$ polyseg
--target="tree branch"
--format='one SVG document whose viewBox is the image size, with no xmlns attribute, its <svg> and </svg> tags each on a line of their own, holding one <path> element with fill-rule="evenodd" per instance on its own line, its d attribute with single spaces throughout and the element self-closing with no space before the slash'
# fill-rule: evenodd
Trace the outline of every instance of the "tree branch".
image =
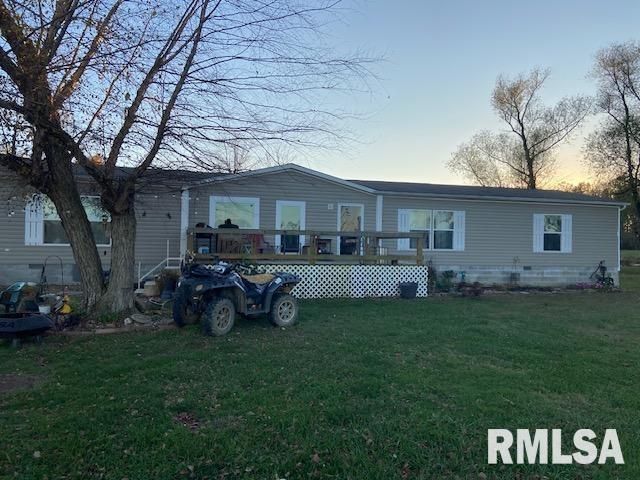
<svg viewBox="0 0 640 480">
<path fill-rule="evenodd" d="M 99 45 L 103 40 L 105 34 L 110 25 L 110 23 L 117 11 L 119 7 L 123 4 L 124 0 L 116 0 L 104 18 L 99 24 L 97 32 L 92 41 L 90 46 L 85 53 L 78 66 L 71 76 L 54 94 L 54 106 L 58 108 L 68 99 L 76 88 L 87 67 L 98 50 Z"/>
</svg>

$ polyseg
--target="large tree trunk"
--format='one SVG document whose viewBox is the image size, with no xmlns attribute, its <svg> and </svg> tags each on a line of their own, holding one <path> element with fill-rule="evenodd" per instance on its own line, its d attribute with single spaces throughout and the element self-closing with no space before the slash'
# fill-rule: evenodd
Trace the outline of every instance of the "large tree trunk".
<svg viewBox="0 0 640 480">
<path fill-rule="evenodd" d="M 111 268 L 107 288 L 98 305 L 99 311 L 121 313 L 132 309 L 134 305 L 134 285 L 135 249 L 136 223 L 134 201 L 132 197 L 127 208 L 124 212 L 111 212 Z"/>
<path fill-rule="evenodd" d="M 100 257 L 96 246 L 91 227 L 78 192 L 70 163 L 60 161 L 57 168 L 51 171 L 51 186 L 46 193 L 54 204 L 70 243 L 74 258 L 80 274 L 80 282 L 84 297 L 84 306 L 90 310 L 96 305 L 104 290 L 104 282 Z"/>
</svg>

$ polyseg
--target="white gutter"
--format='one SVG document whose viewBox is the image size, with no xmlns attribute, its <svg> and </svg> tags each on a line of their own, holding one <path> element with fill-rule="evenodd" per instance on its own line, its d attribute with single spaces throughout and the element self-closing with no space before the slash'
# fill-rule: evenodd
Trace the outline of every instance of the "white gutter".
<svg viewBox="0 0 640 480">
<path fill-rule="evenodd" d="M 378 191 L 382 194 L 401 197 L 420 198 L 449 199 L 453 200 L 466 201 L 509 202 L 515 202 L 567 205 L 567 204 L 594 205 L 592 206 L 625 207 L 629 205 L 627 202 L 618 202 L 614 201 L 610 202 L 594 200 L 572 200 L 518 197 L 487 195 L 471 195 L 449 194 L 419 193 L 414 193 L 387 191 Z"/>
<path fill-rule="evenodd" d="M 620 272 L 621 270 L 621 226 L 620 228 L 621 213 L 626 207 L 626 205 L 618 209 L 617 235 L 617 271 Z"/>
<path fill-rule="evenodd" d="M 382 231 L 383 208 L 383 195 L 377 195 L 376 198 L 376 231 Z"/>
</svg>

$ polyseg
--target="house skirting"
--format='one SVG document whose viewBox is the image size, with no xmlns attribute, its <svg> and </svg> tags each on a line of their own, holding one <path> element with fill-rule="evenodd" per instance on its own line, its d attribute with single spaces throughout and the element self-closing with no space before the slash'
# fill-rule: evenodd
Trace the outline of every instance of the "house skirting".
<svg viewBox="0 0 640 480">
<path fill-rule="evenodd" d="M 286 271 L 300 275 L 303 280 L 297 288 L 303 298 L 342 297 L 393 296 L 397 295 L 398 283 L 402 281 L 418 281 L 419 285 L 418 296 L 426 296 L 426 267 L 381 265 L 339 265 L 333 264 L 309 265 L 271 264 L 262 266 L 268 271 Z M 592 283 L 591 275 L 595 267 L 532 267 L 526 270 L 521 267 L 501 266 L 442 265 L 434 264 L 438 276 L 449 269 L 455 273 L 454 282 L 459 282 L 462 278 L 461 272 L 465 272 L 465 282 L 479 282 L 486 286 L 517 284 L 521 286 L 544 287 L 550 286 L 557 287 L 573 286 L 579 283 Z M 0 287 L 19 281 L 39 282 L 42 264 L 0 264 Z M 77 267 L 71 263 L 64 263 L 61 276 L 60 264 L 53 262 L 47 266 L 46 275 L 48 284 L 79 284 L 79 275 Z M 609 271 L 617 286 L 619 281 L 619 273 L 613 269 Z M 142 271 L 146 272 L 157 264 L 142 264 Z"/>
<path fill-rule="evenodd" d="M 33 264 L 0 264 L 0 286 L 7 286 L 16 282 L 24 281 L 29 282 L 40 282 L 42 270 L 42 264 L 35 263 Z M 64 263 L 61 268 L 60 263 L 52 261 L 48 263 L 45 273 L 47 283 L 54 285 L 69 284 L 79 284 L 80 280 L 78 269 L 75 264 Z"/>
<path fill-rule="evenodd" d="M 391 297 L 399 295 L 399 284 L 403 282 L 414 282 L 418 283 L 417 297 L 427 297 L 428 268 L 424 266 L 382 265 L 359 265 L 337 264 L 315 265 L 272 264 L 259 267 L 270 273 L 282 271 L 298 275 L 302 281 L 293 289 L 292 294 L 300 298 L 354 298 L 377 297 Z"/>
<path fill-rule="evenodd" d="M 595 282 L 590 277 L 596 266 L 588 267 L 545 267 L 533 266 L 529 268 L 506 266 L 440 265 L 435 263 L 434 267 L 439 278 L 444 271 L 452 271 L 456 274 L 453 283 L 461 281 L 463 271 L 465 282 L 481 282 L 484 286 L 499 285 L 513 285 L 537 287 L 561 287 L 574 286 L 580 283 L 591 283 Z M 614 280 L 615 284 L 619 284 L 619 273 L 613 269 L 608 271 Z"/>
<path fill-rule="evenodd" d="M 26 264 L 4 264 L 0 263 L 0 286 L 7 286 L 16 282 L 24 281 L 31 282 L 39 282 L 42 270 L 42 263 Z M 47 283 L 51 285 L 76 285 L 80 283 L 79 271 L 75 263 L 63 263 L 62 268 L 58 262 L 52 260 L 48 262 L 45 274 Z M 141 268 L 144 273 L 157 264 L 142 264 Z M 136 261 L 134 277 L 137 279 L 138 264 Z M 103 269 L 109 269 L 109 263 L 103 264 Z"/>
</svg>

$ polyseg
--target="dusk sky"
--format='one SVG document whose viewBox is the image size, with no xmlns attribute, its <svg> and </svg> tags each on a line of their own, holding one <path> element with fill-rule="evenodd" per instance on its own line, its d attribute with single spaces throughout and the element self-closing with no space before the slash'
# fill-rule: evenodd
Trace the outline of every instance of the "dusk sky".
<svg viewBox="0 0 640 480">
<path fill-rule="evenodd" d="M 541 95 L 544 103 L 552 103 L 565 95 L 594 93 L 595 85 L 588 77 L 595 51 L 612 42 L 640 39 L 640 1 L 557 1 L 541 0 L 533 2 L 496 1 L 352 0 L 353 11 L 345 11 L 342 24 L 332 27 L 331 35 L 347 49 L 361 49 L 386 58 L 376 68 L 381 78 L 371 95 L 358 97 L 352 109 L 371 113 L 370 118 L 352 124 L 363 144 L 350 147 L 344 152 L 319 152 L 304 164 L 344 178 L 362 178 L 443 183 L 463 183 L 462 179 L 449 172 L 445 164 L 458 145 L 480 129 L 503 129 L 488 102 L 497 74 L 513 75 L 540 66 L 551 68 L 551 75 Z M 589 172 L 581 162 L 582 137 L 590 130 L 588 125 L 579 132 L 571 143 L 560 150 L 557 180 L 576 183 L 589 177 Z"/>
</svg>

